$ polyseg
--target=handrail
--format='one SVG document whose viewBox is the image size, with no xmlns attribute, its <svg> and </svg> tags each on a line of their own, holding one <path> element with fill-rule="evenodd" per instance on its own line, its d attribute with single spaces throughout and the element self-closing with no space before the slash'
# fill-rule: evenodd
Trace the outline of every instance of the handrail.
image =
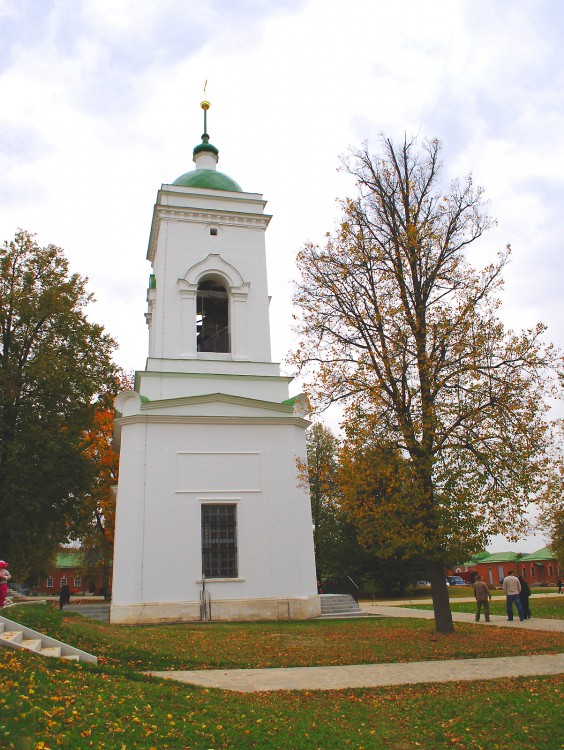
<svg viewBox="0 0 564 750">
<path fill-rule="evenodd" d="M 200 593 L 200 621 L 205 622 L 211 621 L 212 617 L 211 600 L 210 592 L 206 590 L 205 581 L 205 575 L 202 571 L 202 589 Z"/>
</svg>

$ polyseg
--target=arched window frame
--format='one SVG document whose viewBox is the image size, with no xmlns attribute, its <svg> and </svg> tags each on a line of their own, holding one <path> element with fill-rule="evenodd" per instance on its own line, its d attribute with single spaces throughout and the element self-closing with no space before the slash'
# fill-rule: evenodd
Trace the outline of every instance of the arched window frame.
<svg viewBox="0 0 564 750">
<path fill-rule="evenodd" d="M 212 358 L 242 360 L 247 360 L 246 321 L 246 302 L 250 287 L 235 267 L 228 263 L 218 254 L 209 254 L 206 258 L 189 268 L 184 277 L 177 279 L 181 301 L 181 340 L 181 358 Z M 229 298 L 228 316 L 231 351 L 226 353 L 198 353 L 197 347 L 196 317 L 198 288 L 201 281 L 214 278 L 225 287 Z"/>
<path fill-rule="evenodd" d="M 225 284 L 225 280 L 215 274 L 206 274 L 199 280 L 196 298 L 196 325 L 197 349 L 198 353 L 220 353 L 224 354 L 231 353 L 230 318 L 230 305 L 229 292 Z M 212 331 L 209 326 L 215 323 L 215 327 Z M 225 298 L 220 297 L 224 294 Z"/>
</svg>

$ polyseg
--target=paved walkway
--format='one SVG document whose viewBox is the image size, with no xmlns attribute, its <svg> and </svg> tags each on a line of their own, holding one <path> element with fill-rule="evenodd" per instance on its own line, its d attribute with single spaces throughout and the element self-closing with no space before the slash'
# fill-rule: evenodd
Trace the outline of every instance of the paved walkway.
<svg viewBox="0 0 564 750">
<path fill-rule="evenodd" d="M 162 671 L 154 671 L 147 674 L 201 686 L 244 692 L 256 692 L 282 690 L 326 690 L 424 683 L 488 679 L 506 677 L 554 674 L 564 674 L 564 654 L 525 656 L 362 665 L 236 670 Z M 497 626 L 540 631 L 564 632 L 564 620 L 535 619 L 509 622 L 505 617 L 491 616 L 491 623 L 475 623 L 473 613 L 452 613 L 455 621 L 472 622 L 476 625 L 488 627 Z M 410 617 L 433 619 L 433 612 L 367 602 L 360 602 L 361 609 L 377 616 Z"/>
<path fill-rule="evenodd" d="M 418 662 L 339 666 L 237 670 L 169 671 L 154 671 L 147 674 L 200 686 L 245 692 L 255 692 L 285 690 L 332 690 L 408 684 L 488 679 L 519 676 L 530 676 L 564 673 L 564 654 L 552 655 L 529 656 Z"/>
</svg>

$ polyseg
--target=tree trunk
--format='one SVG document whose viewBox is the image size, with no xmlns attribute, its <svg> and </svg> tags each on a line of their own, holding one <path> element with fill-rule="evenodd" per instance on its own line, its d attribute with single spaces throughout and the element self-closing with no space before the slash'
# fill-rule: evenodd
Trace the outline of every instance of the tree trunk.
<svg viewBox="0 0 564 750">
<path fill-rule="evenodd" d="M 449 633 L 454 631 L 454 627 L 450 607 L 448 589 L 446 582 L 443 563 L 439 560 L 430 562 L 429 567 L 435 623 L 436 632 L 441 633 Z"/>
</svg>

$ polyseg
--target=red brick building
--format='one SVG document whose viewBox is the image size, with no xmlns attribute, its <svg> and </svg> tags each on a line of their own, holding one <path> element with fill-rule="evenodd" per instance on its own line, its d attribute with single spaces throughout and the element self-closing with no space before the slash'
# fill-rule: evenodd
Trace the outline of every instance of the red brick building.
<svg viewBox="0 0 564 750">
<path fill-rule="evenodd" d="M 38 585 L 33 588 L 34 593 L 49 595 L 58 595 L 62 585 L 68 585 L 72 593 L 81 594 L 102 594 L 103 584 L 101 580 L 94 580 L 84 577 L 81 571 L 82 557 L 80 549 L 62 549 L 56 556 L 54 564 L 47 570 L 47 576 L 40 581 Z"/>
<path fill-rule="evenodd" d="M 557 580 L 564 572 L 549 545 L 533 553 L 525 554 L 510 552 L 492 553 L 494 554 L 480 553 L 464 563 L 453 567 L 452 574 L 461 576 L 469 582 L 477 572 L 491 588 L 500 587 L 505 576 L 512 570 L 515 575 L 520 575 L 532 586 L 556 586 Z"/>
</svg>

